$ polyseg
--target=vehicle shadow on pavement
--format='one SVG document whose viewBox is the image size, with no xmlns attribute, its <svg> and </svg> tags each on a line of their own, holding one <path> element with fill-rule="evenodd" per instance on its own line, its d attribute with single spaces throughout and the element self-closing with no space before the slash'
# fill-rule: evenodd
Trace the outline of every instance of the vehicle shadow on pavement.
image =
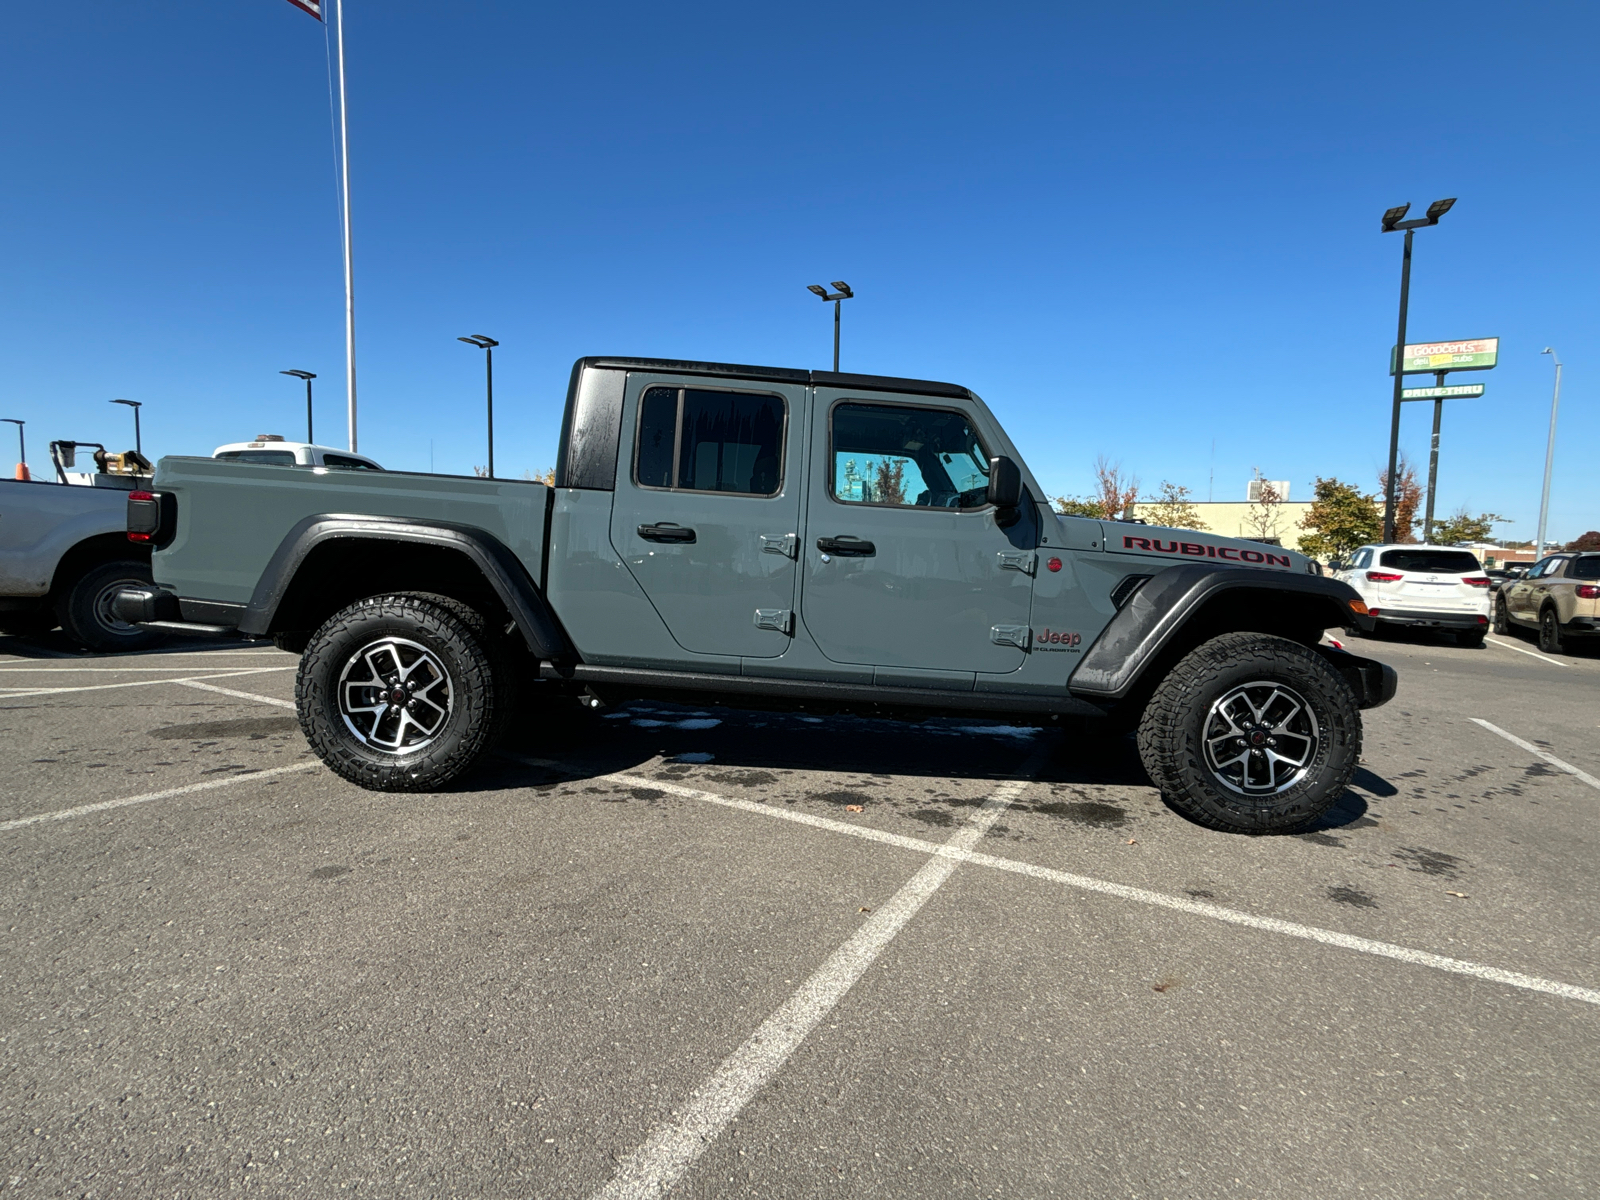
<svg viewBox="0 0 1600 1200">
<path fill-rule="evenodd" d="M 172 637 L 155 646 L 133 651 L 96 651 L 85 648 L 74 641 L 62 630 L 58 629 L 43 634 L 15 635 L 0 634 L 0 657 L 8 656 L 39 660 L 53 660 L 67 658 L 128 658 L 176 653 L 185 654 L 212 651 L 235 651 L 245 649 L 273 649 L 272 642 L 233 638 L 210 638 Z"/>
</svg>

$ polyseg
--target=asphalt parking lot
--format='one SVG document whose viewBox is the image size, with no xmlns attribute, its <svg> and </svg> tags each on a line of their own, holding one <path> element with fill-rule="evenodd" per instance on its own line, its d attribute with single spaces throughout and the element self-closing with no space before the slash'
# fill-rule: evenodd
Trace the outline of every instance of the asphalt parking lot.
<svg viewBox="0 0 1600 1200">
<path fill-rule="evenodd" d="M 1161 805 L 1127 740 L 948 719 L 917 724 L 642 704 L 525 727 L 492 766 L 445 795 L 383 796 L 345 784 L 311 758 L 292 715 L 293 658 L 242 642 L 98 659 L 51 642 L 0 638 L 4 881 L 9 912 L 0 1003 L 0 1194 L 87 1197 L 282 1195 L 938 1197 L 1582 1197 L 1600 1176 L 1600 971 L 1596 964 L 1595 830 L 1600 794 L 1600 655 L 1548 658 L 1514 637 L 1471 651 L 1437 642 L 1364 641 L 1352 646 L 1400 669 L 1399 698 L 1368 716 L 1363 770 L 1325 827 L 1301 836 L 1250 839 L 1198 829 Z"/>
</svg>

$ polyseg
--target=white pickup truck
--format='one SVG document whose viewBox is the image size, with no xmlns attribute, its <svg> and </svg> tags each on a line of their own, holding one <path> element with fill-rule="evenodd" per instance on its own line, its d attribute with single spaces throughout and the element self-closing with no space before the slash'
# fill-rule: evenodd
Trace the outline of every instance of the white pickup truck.
<svg viewBox="0 0 1600 1200">
<path fill-rule="evenodd" d="M 77 477 L 82 483 L 0 480 L 0 633 L 25 634 L 45 632 L 59 624 L 74 640 L 97 651 L 122 651 L 146 648 L 165 636 L 159 629 L 129 625 L 112 615 L 110 601 L 123 586 L 150 583 L 150 548 L 130 542 L 125 531 L 128 493 L 149 480 L 149 476 L 96 473 Z"/>
</svg>

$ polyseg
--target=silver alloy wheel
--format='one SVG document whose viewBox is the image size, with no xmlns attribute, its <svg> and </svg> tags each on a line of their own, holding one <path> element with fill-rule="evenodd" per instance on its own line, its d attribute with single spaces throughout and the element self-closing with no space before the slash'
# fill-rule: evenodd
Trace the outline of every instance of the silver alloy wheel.
<svg viewBox="0 0 1600 1200">
<path fill-rule="evenodd" d="M 1230 790 L 1248 796 L 1271 797 L 1292 788 L 1304 778 L 1316 756 L 1321 738 L 1317 721 L 1307 701 L 1293 689 L 1278 682 L 1258 681 L 1235 686 L 1211 705 L 1203 731 L 1206 764 L 1217 780 Z"/>
<path fill-rule="evenodd" d="M 362 744 L 372 749 L 394 754 L 409 754 L 424 748 L 442 732 L 452 710 L 453 689 L 448 672 L 434 653 L 412 639 L 385 637 L 361 647 L 346 663 L 338 680 L 338 703 L 345 725 Z"/>
</svg>

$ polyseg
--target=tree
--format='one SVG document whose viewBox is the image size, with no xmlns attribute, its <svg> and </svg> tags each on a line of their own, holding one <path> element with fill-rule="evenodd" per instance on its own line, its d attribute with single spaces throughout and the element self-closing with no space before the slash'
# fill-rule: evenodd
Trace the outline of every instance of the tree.
<svg viewBox="0 0 1600 1200">
<path fill-rule="evenodd" d="M 1415 468 L 1402 451 L 1398 459 L 1396 497 L 1395 534 L 1394 539 L 1396 543 L 1412 543 L 1416 541 L 1414 531 L 1418 523 L 1416 513 L 1422 498 L 1422 488 L 1418 481 Z M 1380 495 L 1387 497 L 1388 472 L 1384 469 L 1378 476 Z"/>
<path fill-rule="evenodd" d="M 1053 501 L 1056 511 L 1061 514 L 1098 519 L 1103 517 L 1104 513 L 1099 501 L 1074 497 L 1058 496 Z"/>
<path fill-rule="evenodd" d="M 526 468 L 522 476 L 522 480 L 540 482 L 553 487 L 555 479 L 555 467 L 550 467 L 536 474 Z"/>
<path fill-rule="evenodd" d="M 1463 505 L 1446 520 L 1436 522 L 1433 531 L 1433 542 L 1440 545 L 1456 545 L 1461 543 L 1486 541 L 1491 537 L 1493 524 L 1509 523 L 1509 519 L 1493 513 L 1481 513 L 1474 518 Z"/>
<path fill-rule="evenodd" d="M 1099 504 L 1104 518 L 1114 520 L 1122 518 L 1136 501 L 1140 484 L 1136 476 L 1124 473 L 1120 463 L 1111 462 L 1102 454 L 1097 457 L 1094 468 Z"/>
<path fill-rule="evenodd" d="M 1249 536 L 1256 540 L 1276 540 L 1281 538 L 1281 515 L 1278 510 L 1284 499 L 1271 484 L 1262 477 L 1258 469 L 1255 474 L 1258 485 L 1257 499 L 1253 501 L 1243 520 L 1243 524 Z"/>
<path fill-rule="evenodd" d="M 1159 498 L 1144 500 L 1144 517 L 1152 524 L 1173 528 L 1205 531 L 1209 528 L 1200 518 L 1199 512 L 1190 501 L 1191 490 L 1164 480 L 1160 486 Z"/>
<path fill-rule="evenodd" d="M 1334 478 L 1317 477 L 1314 488 L 1314 500 L 1298 527 L 1310 532 L 1300 538 L 1300 547 L 1306 553 L 1321 559 L 1343 558 L 1360 546 L 1378 541 L 1382 535 L 1382 521 L 1377 498 L 1364 494 L 1354 486 Z"/>
<path fill-rule="evenodd" d="M 1586 532 L 1577 539 L 1567 544 L 1563 549 L 1568 552 L 1581 551 L 1600 551 L 1600 531 L 1590 531 Z"/>
<path fill-rule="evenodd" d="M 906 459 L 886 458 L 878 462 L 874 468 L 873 503 L 896 505 L 903 504 L 905 500 L 904 469 Z"/>
</svg>

